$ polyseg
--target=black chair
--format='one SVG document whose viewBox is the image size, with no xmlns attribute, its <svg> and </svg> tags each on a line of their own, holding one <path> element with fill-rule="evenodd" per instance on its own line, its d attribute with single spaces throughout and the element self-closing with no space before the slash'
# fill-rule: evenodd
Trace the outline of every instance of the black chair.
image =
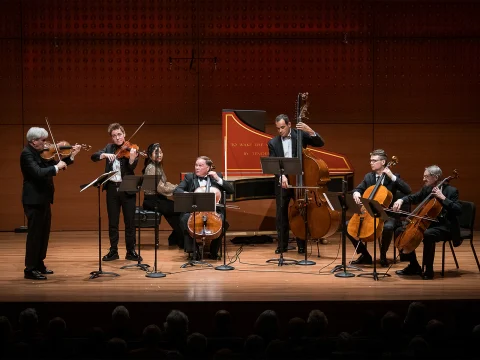
<svg viewBox="0 0 480 360">
<path fill-rule="evenodd" d="M 144 210 L 143 207 L 138 206 L 136 207 L 135 216 L 135 227 L 138 228 L 155 228 L 155 227 L 160 225 L 161 219 L 161 213 L 157 213 L 157 223 L 155 223 L 155 213 L 154 211 Z"/>
<path fill-rule="evenodd" d="M 478 268 L 480 272 L 480 265 L 473 242 L 473 236 L 476 208 L 475 204 L 473 202 L 463 201 L 458 201 L 461 205 L 462 209 L 462 213 L 458 217 L 460 228 L 460 238 L 463 243 L 463 240 L 470 240 L 470 244 L 472 252 L 476 261 Z M 454 248 L 451 238 L 443 242 L 442 253 L 442 267 L 441 276 L 444 277 L 445 254 L 445 250 L 446 244 L 448 241 L 457 269 L 460 268 L 459 267 Z M 457 245 L 458 247 L 461 243 Z"/>
<path fill-rule="evenodd" d="M 161 218 L 162 214 L 157 212 L 157 222 L 155 223 L 155 211 L 144 210 L 143 207 L 136 206 L 135 215 L 135 227 L 138 231 L 139 244 L 140 246 L 140 229 L 143 228 L 155 228 L 155 227 L 159 228 L 161 222 Z"/>
</svg>

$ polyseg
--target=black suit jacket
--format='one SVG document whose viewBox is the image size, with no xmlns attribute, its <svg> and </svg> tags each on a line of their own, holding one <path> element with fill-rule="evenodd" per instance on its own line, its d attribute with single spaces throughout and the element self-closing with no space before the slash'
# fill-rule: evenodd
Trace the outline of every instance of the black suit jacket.
<svg viewBox="0 0 480 360">
<path fill-rule="evenodd" d="M 446 196 L 446 200 L 438 200 L 443 206 L 441 214 L 437 217 L 438 223 L 432 223 L 432 226 L 445 226 L 450 232 L 453 240 L 460 240 L 460 228 L 457 217 L 462 213 L 462 207 L 458 201 L 459 197 L 458 190 L 454 187 L 448 184 L 444 184 L 442 188 L 442 193 Z M 432 192 L 432 187 L 424 186 L 419 192 L 403 197 L 402 199 L 405 203 L 414 204 L 419 204 Z"/>
<path fill-rule="evenodd" d="M 173 193 L 194 192 L 199 186 L 200 188 L 198 177 L 193 173 L 187 173 L 184 178 L 176 188 Z M 223 190 L 228 194 L 233 194 L 234 190 L 233 186 L 229 181 L 223 180 L 223 184 L 221 185 L 210 176 L 211 187 L 215 187 L 219 189 L 222 193 L 222 197 L 221 201 L 223 202 Z M 217 172 L 218 177 L 223 178 L 222 174 Z"/>
<path fill-rule="evenodd" d="M 281 136 L 277 135 L 268 142 L 269 154 L 270 157 L 284 157 L 284 153 L 283 148 Z M 308 147 L 306 146 L 321 147 L 325 144 L 321 136 L 317 132 L 315 136 L 311 136 L 305 132 L 301 131 L 303 135 L 302 140 L 303 149 L 304 148 Z M 297 148 L 298 130 L 293 128 L 291 129 L 292 151 L 292 157 L 297 157 Z"/>
<path fill-rule="evenodd" d="M 394 174 L 397 178 L 395 182 L 394 182 L 386 175 L 383 184 L 393 195 L 395 200 L 397 190 L 404 194 L 402 195 L 407 195 L 411 193 L 411 189 L 409 185 L 404 181 L 400 178 L 399 174 Z M 361 183 L 352 191 L 354 192 L 358 192 L 362 195 L 368 187 L 372 186 L 376 184 L 376 172 L 368 172 L 365 176 Z"/>
<path fill-rule="evenodd" d="M 281 136 L 277 135 L 268 142 L 269 157 L 284 157 L 284 153 Z M 324 141 L 320 135 L 316 132 L 316 136 L 311 136 L 302 130 L 303 137 L 302 138 L 302 145 L 305 149 L 307 146 L 320 147 L 324 146 Z M 297 148 L 298 130 L 293 128 L 291 129 L 292 151 L 292 157 L 297 157 Z M 280 184 L 278 180 L 279 176 L 275 174 L 275 192 L 277 196 L 280 192 Z M 288 193 L 285 190 L 284 195 L 288 197 Z"/>
<path fill-rule="evenodd" d="M 129 159 L 124 157 L 119 159 L 120 165 L 121 174 L 122 180 L 125 175 L 134 175 L 134 171 L 138 163 L 138 156 L 132 164 L 129 163 Z M 101 160 L 100 155 L 104 153 L 114 154 L 119 148 L 118 146 L 112 143 L 108 143 L 105 148 L 98 151 L 91 155 L 91 161 L 97 162 Z M 113 163 L 107 159 L 104 160 L 106 161 L 105 168 L 105 173 L 113 170 Z M 104 190 L 106 185 L 104 184 Z"/>
<path fill-rule="evenodd" d="M 52 160 L 47 161 L 40 157 L 40 153 L 36 149 L 29 145 L 26 145 L 22 151 L 20 158 L 20 164 L 23 177 L 22 203 L 32 205 L 53 203 L 54 197 L 54 187 L 53 176 L 56 176 L 57 172 L 54 166 L 58 163 L 58 161 Z M 74 162 L 68 157 L 62 160 L 68 165 L 72 164 Z"/>
</svg>

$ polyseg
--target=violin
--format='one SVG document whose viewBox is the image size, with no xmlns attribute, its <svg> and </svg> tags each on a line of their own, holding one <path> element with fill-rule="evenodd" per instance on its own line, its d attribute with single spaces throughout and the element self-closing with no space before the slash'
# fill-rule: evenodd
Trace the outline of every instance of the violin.
<svg viewBox="0 0 480 360">
<path fill-rule="evenodd" d="M 56 150 L 55 145 L 49 142 L 45 142 L 44 148 L 40 154 L 41 157 L 46 160 L 52 160 L 57 154 Z M 57 147 L 59 152 L 59 154 L 62 159 L 71 155 L 72 151 L 72 145 L 66 141 L 61 141 L 57 143 Z M 91 145 L 81 144 L 74 144 L 81 146 L 83 150 L 88 151 L 91 149 Z"/>
<path fill-rule="evenodd" d="M 117 159 L 124 158 L 129 158 L 131 149 L 135 149 L 139 155 L 143 157 L 147 157 L 147 155 L 145 151 L 139 151 L 139 149 L 138 145 L 130 143 L 129 141 L 125 141 L 123 144 L 115 153 Z"/>
</svg>

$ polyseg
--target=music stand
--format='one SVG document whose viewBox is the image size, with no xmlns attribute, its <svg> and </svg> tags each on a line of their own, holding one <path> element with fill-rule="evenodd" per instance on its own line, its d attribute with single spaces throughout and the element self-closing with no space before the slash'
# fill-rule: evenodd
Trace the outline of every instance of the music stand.
<svg viewBox="0 0 480 360">
<path fill-rule="evenodd" d="M 153 271 L 149 272 L 144 276 L 154 278 L 159 278 L 166 277 L 166 274 L 161 272 L 157 272 L 157 250 L 159 246 L 159 231 L 158 226 L 159 228 L 158 219 L 159 221 L 158 215 L 159 216 L 157 207 L 155 204 L 155 231 L 154 229 L 155 237 L 154 262 Z M 142 188 L 144 190 L 157 192 L 157 187 L 160 179 L 159 179 L 158 175 L 144 175 L 143 178 Z M 140 230 L 139 232 L 139 246 L 140 244 Z"/>
<path fill-rule="evenodd" d="M 214 268 L 216 270 L 225 271 L 232 270 L 236 269 L 234 267 L 226 264 L 226 233 L 225 229 L 226 215 L 226 191 L 223 191 L 223 204 L 217 204 L 217 208 L 219 205 L 222 209 L 223 207 L 222 213 L 223 217 L 222 218 L 222 223 L 223 245 L 223 258 L 224 262 L 223 265 L 220 265 Z"/>
<path fill-rule="evenodd" d="M 376 268 L 376 258 L 377 240 L 376 231 L 377 219 L 380 219 L 384 221 L 388 221 L 389 217 L 385 212 L 380 204 L 376 200 L 372 200 L 362 197 L 361 201 L 368 214 L 374 218 L 374 243 L 373 268 L 373 272 L 369 273 L 362 273 L 357 276 L 372 276 L 374 280 L 379 281 L 378 275 L 383 275 L 383 277 L 388 276 L 390 277 L 391 275 L 387 273 L 377 273 Z"/>
<path fill-rule="evenodd" d="M 298 175 L 302 174 L 302 166 L 299 158 L 271 157 L 260 157 L 263 175 L 264 174 L 278 175 L 281 182 L 282 175 Z M 284 241 L 283 236 L 283 231 L 281 231 L 279 241 L 280 257 L 277 259 L 270 259 L 266 261 L 267 263 L 274 262 L 278 262 L 278 266 L 289 265 L 289 263 L 293 264 L 297 264 L 297 261 L 293 259 L 285 259 L 283 256 Z M 280 203 L 281 209 L 281 217 L 280 222 L 282 225 L 284 221 L 283 216 L 283 193 L 284 189 L 280 185 L 280 195 L 281 199 Z"/>
<path fill-rule="evenodd" d="M 140 208 L 140 189 L 142 188 L 143 176 L 127 175 L 122 178 L 122 181 L 118 190 L 124 192 L 134 192 L 138 193 L 138 205 Z M 140 227 L 140 223 L 141 219 L 138 216 L 138 228 L 137 226 L 138 234 L 138 259 L 136 264 L 126 265 L 121 267 L 120 269 L 125 269 L 133 267 L 137 267 L 146 272 L 151 265 L 146 264 L 142 264 L 141 251 Z"/>
<path fill-rule="evenodd" d="M 202 250 L 202 255 L 201 260 L 196 260 L 198 256 L 196 238 L 196 212 L 216 212 L 216 201 L 214 193 L 191 193 L 185 192 L 183 193 L 174 193 L 174 211 L 184 213 L 193 213 L 194 224 L 193 235 L 193 247 L 194 245 L 193 257 L 188 262 L 181 265 L 181 268 L 186 268 L 187 266 L 204 265 L 211 267 L 214 267 L 203 260 L 203 247 Z M 204 247 L 204 241 L 202 238 L 203 245 Z M 187 226 L 188 228 L 188 221 Z"/>
<path fill-rule="evenodd" d="M 98 196 L 98 265 L 98 270 L 90 272 L 90 279 L 94 279 L 103 275 L 120 276 L 119 274 L 112 272 L 105 272 L 102 270 L 101 249 L 102 238 L 101 237 L 101 210 L 100 203 L 100 189 L 103 184 L 115 175 L 118 171 L 111 171 L 101 175 L 91 182 L 90 184 L 80 185 L 80 192 L 82 192 L 88 188 L 93 186 L 97 188 Z"/>
<path fill-rule="evenodd" d="M 346 239 L 347 227 L 346 220 L 347 216 L 351 217 L 355 214 L 361 214 L 360 208 L 355 202 L 351 194 L 346 194 L 346 183 L 344 180 L 343 187 L 344 192 L 336 193 L 338 192 L 327 192 L 323 194 L 329 205 L 332 210 L 341 212 L 342 216 L 341 219 L 342 227 L 341 225 L 342 260 L 342 264 L 336 266 L 330 271 L 337 277 L 353 277 L 356 275 L 345 270 L 348 268 L 360 271 L 364 271 L 361 268 L 346 264 Z M 342 271 L 343 272 L 335 273 L 338 271 Z"/>
</svg>

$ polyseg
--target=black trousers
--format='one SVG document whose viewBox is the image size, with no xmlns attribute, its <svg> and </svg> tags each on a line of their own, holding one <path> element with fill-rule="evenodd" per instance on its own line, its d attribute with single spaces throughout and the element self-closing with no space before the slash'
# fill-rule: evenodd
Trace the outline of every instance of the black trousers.
<svg viewBox="0 0 480 360">
<path fill-rule="evenodd" d="M 143 208 L 146 210 L 153 211 L 157 210 L 158 212 L 162 214 L 172 228 L 172 231 L 168 239 L 168 245 L 177 245 L 182 248 L 184 247 L 184 240 L 183 231 L 180 225 L 180 213 L 174 211 L 174 201 L 170 200 L 163 196 L 149 195 L 144 195 Z"/>
<path fill-rule="evenodd" d="M 124 219 L 125 231 L 125 242 L 127 251 L 135 250 L 135 244 L 136 242 L 134 221 L 135 217 L 136 195 L 118 191 L 119 185 L 113 182 L 108 182 L 106 189 L 106 195 L 107 209 L 109 224 L 109 228 L 110 250 L 118 251 L 119 233 L 119 223 L 120 213 L 122 210 Z"/>
<path fill-rule="evenodd" d="M 40 270 L 45 268 L 44 260 L 46 257 L 48 246 L 49 237 L 51 225 L 51 210 L 50 203 L 45 204 L 37 204 L 33 205 L 29 204 L 23 204 L 25 216 L 27 217 L 28 223 L 28 230 L 26 243 L 25 266 L 25 271 Z"/>
<path fill-rule="evenodd" d="M 391 243 L 394 233 L 395 229 L 401 227 L 402 225 L 401 221 L 394 218 L 390 218 L 384 222 L 380 251 L 381 257 L 385 257 Z M 350 240 L 353 245 L 356 249 L 357 254 L 362 254 L 367 256 L 371 256 L 367 248 L 364 243 L 354 238 L 347 232 L 346 235 Z"/>
<path fill-rule="evenodd" d="M 437 242 L 447 241 L 451 236 L 449 229 L 443 225 L 437 226 L 432 226 L 425 230 L 423 240 L 423 267 L 428 271 L 433 271 L 433 267 L 435 255 L 435 247 Z M 414 265 L 418 265 L 418 259 L 417 261 L 416 250 L 408 254 L 404 254 L 409 258 L 410 264 Z M 395 238 L 403 232 L 404 228 L 398 228 L 395 232 Z"/>
<path fill-rule="evenodd" d="M 283 189 L 283 197 L 280 193 L 276 194 L 276 226 L 278 242 L 278 247 L 282 246 L 280 245 L 281 239 L 283 240 L 283 248 L 286 249 L 288 245 L 289 235 L 289 230 L 288 210 L 290 199 L 294 198 L 293 197 L 293 191 L 290 189 Z M 302 239 L 296 238 L 297 245 L 300 249 L 305 247 L 305 241 Z M 276 190 L 279 191 L 279 189 Z"/>
<path fill-rule="evenodd" d="M 195 250 L 194 243 L 194 239 L 189 235 L 188 228 L 188 220 L 190 216 L 190 213 L 182 213 L 180 220 L 180 225 L 184 234 L 184 240 L 185 252 L 194 252 Z M 220 248 L 222 239 L 223 233 L 217 238 L 212 240 L 210 244 L 210 254 L 217 255 Z M 225 221 L 225 232 L 228 228 L 228 222 Z M 223 221 L 223 214 L 219 214 L 221 215 Z"/>
</svg>

